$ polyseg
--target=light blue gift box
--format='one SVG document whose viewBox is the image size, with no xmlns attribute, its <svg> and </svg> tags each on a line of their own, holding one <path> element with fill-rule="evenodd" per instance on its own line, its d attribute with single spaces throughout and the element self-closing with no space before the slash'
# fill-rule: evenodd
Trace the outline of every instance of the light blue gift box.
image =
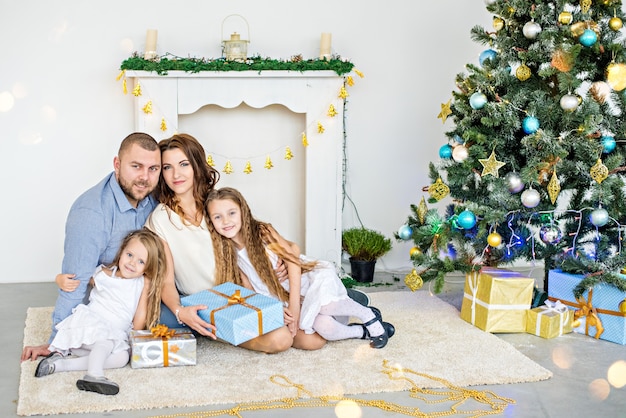
<svg viewBox="0 0 626 418">
<path fill-rule="evenodd" d="M 199 316 L 204 320 L 216 326 L 216 336 L 234 345 L 238 345 L 259 336 L 284 326 L 283 305 L 279 300 L 256 293 L 250 290 L 232 283 L 225 283 L 208 290 L 206 290 L 181 298 L 182 306 L 206 305 L 208 309 L 198 311 Z"/>
<path fill-rule="evenodd" d="M 626 345 L 626 314 L 620 311 L 620 304 L 626 297 L 626 292 L 621 291 L 611 285 L 600 283 L 593 287 L 591 301 L 589 301 L 589 291 L 586 289 L 582 296 L 586 303 L 591 302 L 591 305 L 596 309 L 604 330 L 598 338 L 624 345 Z M 567 305 L 572 309 L 578 309 L 581 304 L 574 298 L 573 290 L 585 276 L 575 274 L 565 273 L 560 270 L 550 270 L 548 278 L 548 295 L 550 300 L 559 300 Z M 596 336 L 597 329 L 591 326 L 585 328 L 584 332 L 591 336 Z M 573 331 L 577 332 L 578 328 Z"/>
</svg>

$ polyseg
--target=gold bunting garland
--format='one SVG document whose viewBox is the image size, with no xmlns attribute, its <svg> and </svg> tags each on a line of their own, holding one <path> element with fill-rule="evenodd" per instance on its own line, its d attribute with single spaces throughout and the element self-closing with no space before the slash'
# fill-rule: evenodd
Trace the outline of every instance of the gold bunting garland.
<svg viewBox="0 0 626 418">
<path fill-rule="evenodd" d="M 148 98 L 142 108 L 143 113 L 147 117 L 154 116 L 161 117 L 159 128 L 162 132 L 166 132 L 170 130 L 177 133 L 177 127 L 170 127 L 167 120 L 162 114 L 157 104 L 152 101 L 150 97 L 149 92 L 145 92 L 141 84 L 137 81 L 132 91 L 133 96 L 138 97 L 143 96 Z M 346 86 L 354 86 L 354 78 L 348 75 L 344 77 L 344 82 L 337 94 L 337 98 L 341 99 L 343 105 L 345 105 L 345 100 L 349 95 Z M 233 166 L 233 157 L 224 156 L 225 161 L 223 172 L 227 174 L 232 174 L 235 170 Z M 245 168 L 242 171 L 247 174 L 253 173 L 252 169 L 253 159 L 262 158 L 259 156 L 242 157 L 246 160 Z M 122 70 L 116 77 L 117 81 L 122 81 L 122 87 L 124 95 L 128 92 L 127 87 L 126 70 Z M 324 114 L 325 117 L 335 118 L 338 113 L 335 103 L 330 103 Z M 318 120 L 315 122 L 317 134 L 322 135 L 325 131 L 323 120 Z M 266 158 L 264 168 L 268 169 L 275 168 L 269 153 L 265 152 Z M 303 147 L 308 147 L 310 143 L 306 133 L 307 129 L 301 133 L 301 142 Z M 289 147 L 285 147 L 284 159 L 289 161 L 294 158 L 294 154 Z M 213 156 L 207 156 L 207 163 L 213 167 L 216 163 Z M 354 73 L 363 78 L 364 76 L 362 72 L 353 68 Z"/>
</svg>

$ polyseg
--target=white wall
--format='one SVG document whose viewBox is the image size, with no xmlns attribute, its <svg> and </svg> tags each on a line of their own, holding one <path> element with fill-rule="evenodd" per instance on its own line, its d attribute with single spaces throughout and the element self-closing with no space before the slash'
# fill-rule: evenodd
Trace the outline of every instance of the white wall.
<svg viewBox="0 0 626 418">
<path fill-rule="evenodd" d="M 74 0 L 0 0 L 0 139 L 2 146 L 2 175 L 4 190 L 0 210 L 0 283 L 51 281 L 60 268 L 63 251 L 64 221 L 72 200 L 111 171 L 113 157 L 122 138 L 133 130 L 132 98 L 121 93 L 121 84 L 116 81 L 120 63 L 134 51 L 143 51 L 147 28 L 158 28 L 158 52 L 181 56 L 220 57 L 221 21 L 232 12 L 245 16 L 250 26 L 250 52 L 266 57 L 287 59 L 301 53 L 306 59 L 318 55 L 321 32 L 332 32 L 332 51 L 352 60 L 365 75 L 350 91 L 347 108 L 348 148 L 348 192 L 365 224 L 390 236 L 406 221 L 410 204 L 419 202 L 422 187 L 428 184 L 427 163 L 436 158 L 451 122 L 444 124 L 436 116 L 454 88 L 454 77 L 486 47 L 472 43 L 468 33 L 476 23 L 490 28 L 491 16 L 485 9 L 484 0 L 440 0 L 429 2 L 394 0 L 383 4 L 351 0 L 336 1 L 322 0 L 309 3 L 280 0 L 253 0 L 227 1 L 187 0 L 179 2 L 152 0 L 93 2 Z M 377 265 L 378 269 L 397 270 L 411 267 L 408 255 L 411 243 L 394 243 L 394 250 Z M 344 227 L 357 224 L 354 210 L 346 200 Z M 2 99 L 10 95 L 16 99 L 9 111 Z"/>
</svg>

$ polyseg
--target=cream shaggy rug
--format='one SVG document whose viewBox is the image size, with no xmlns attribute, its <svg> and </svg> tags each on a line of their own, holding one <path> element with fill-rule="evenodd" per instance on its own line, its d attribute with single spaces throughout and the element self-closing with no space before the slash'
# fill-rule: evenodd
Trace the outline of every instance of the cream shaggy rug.
<svg viewBox="0 0 626 418">
<path fill-rule="evenodd" d="M 529 359 L 500 338 L 480 330 L 460 319 L 457 309 L 425 291 L 411 292 L 378 292 L 370 294 L 372 305 L 380 307 L 386 321 L 395 324 L 396 334 L 382 350 L 371 349 L 365 340 L 350 340 L 328 343 L 322 350 L 310 352 L 293 349 L 277 355 L 267 355 L 200 338 L 198 344 L 196 366 L 142 369 L 125 368 L 105 371 L 107 376 L 121 386 L 117 396 L 106 396 L 76 390 L 75 382 L 85 374 L 81 372 L 64 372 L 40 378 L 33 377 L 37 362 L 22 362 L 17 411 L 19 415 L 41 415 L 65 413 L 79 413 L 171 407 L 182 407 L 269 400 L 297 396 L 296 389 L 269 381 L 272 375 L 281 375 L 305 387 L 314 396 L 386 392 L 408 390 L 411 386 L 405 381 L 391 379 L 381 371 L 384 360 L 401 367 L 446 380 L 458 386 L 516 383 L 549 379 L 553 374 Z M 51 308 L 28 308 L 24 337 L 24 345 L 44 344 L 49 334 Z M 414 381 L 420 387 L 443 387 L 442 383 L 418 376 Z"/>
</svg>

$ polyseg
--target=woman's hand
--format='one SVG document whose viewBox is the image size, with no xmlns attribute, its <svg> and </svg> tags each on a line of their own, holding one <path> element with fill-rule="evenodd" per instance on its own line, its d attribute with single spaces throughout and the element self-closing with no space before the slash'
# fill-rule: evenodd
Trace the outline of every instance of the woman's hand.
<svg viewBox="0 0 626 418">
<path fill-rule="evenodd" d="M 71 292 L 75 291 L 80 284 L 80 280 L 74 280 L 75 274 L 58 274 L 55 278 L 56 283 L 60 289 L 66 292 Z"/>
<path fill-rule="evenodd" d="M 207 309 L 207 306 L 201 305 L 182 307 L 178 308 L 178 319 L 187 326 L 193 329 L 202 335 L 211 338 L 215 340 L 217 338 L 215 334 L 216 328 L 215 326 L 205 321 L 198 315 L 198 311 L 201 310 Z"/>
</svg>

